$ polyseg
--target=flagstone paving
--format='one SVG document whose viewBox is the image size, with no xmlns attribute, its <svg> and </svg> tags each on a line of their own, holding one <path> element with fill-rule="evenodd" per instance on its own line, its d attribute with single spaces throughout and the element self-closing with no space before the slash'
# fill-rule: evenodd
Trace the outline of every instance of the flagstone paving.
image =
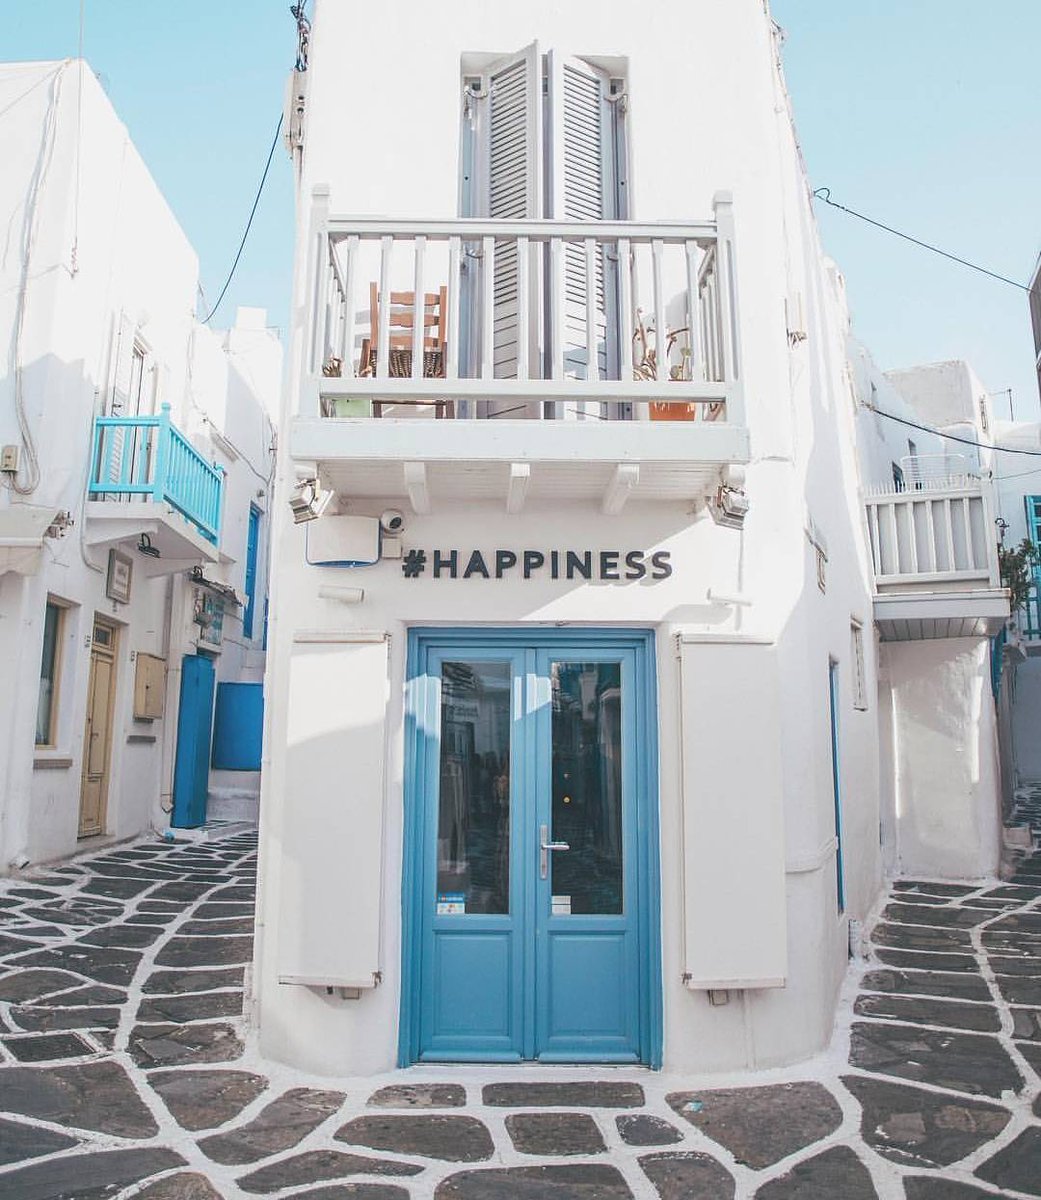
<svg viewBox="0 0 1041 1200">
<path fill-rule="evenodd" d="M 239 1200 L 259 1196 L 344 1200 L 977 1200 L 982 1197 L 1041 1198 L 1041 852 L 1022 859 L 1009 883 L 897 881 L 876 922 L 869 958 L 852 965 L 832 1044 L 826 1053 L 789 1069 L 723 1077 L 684 1078 L 628 1069 L 417 1068 L 369 1080 L 313 1078 L 261 1058 L 243 1009 L 251 956 L 256 840 L 251 832 L 230 831 L 207 842 L 139 841 L 0 883 L 0 1200 Z M 1028 815 L 1041 831 L 1041 792 Z"/>
</svg>

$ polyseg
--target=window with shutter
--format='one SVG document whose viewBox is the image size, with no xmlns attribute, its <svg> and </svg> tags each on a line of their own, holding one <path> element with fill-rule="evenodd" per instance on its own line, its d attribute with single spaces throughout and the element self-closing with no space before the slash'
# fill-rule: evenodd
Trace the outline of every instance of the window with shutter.
<svg viewBox="0 0 1041 1200">
<path fill-rule="evenodd" d="M 599 221 L 612 219 L 619 215 L 613 169 L 613 146 L 610 78 L 606 73 L 581 60 L 550 51 L 548 61 L 550 117 L 548 217 L 571 221 Z M 566 246 L 564 255 L 563 336 L 564 375 L 575 378 L 588 379 L 590 350 L 587 340 L 588 277 L 585 244 L 573 241 Z M 615 359 L 617 321 L 608 319 L 614 297 L 603 244 L 597 243 L 593 274 L 597 376 L 606 377 Z"/>
<path fill-rule="evenodd" d="M 604 71 L 580 59 L 551 52 L 544 58 L 536 42 L 519 53 L 499 60 L 464 80 L 461 203 L 462 214 L 510 221 L 542 217 L 580 222 L 616 219 L 626 215 L 623 197 L 625 156 L 621 136 L 621 86 Z M 528 330 L 518 329 L 518 263 L 515 243 L 496 242 L 494 274 L 494 377 L 511 379 L 517 376 L 519 336 L 527 336 L 533 374 L 550 375 L 544 356 L 544 322 L 550 303 L 547 292 L 552 285 L 545 247 L 532 247 L 529 267 Z M 565 375 L 587 378 L 589 353 L 586 340 L 587 272 L 585 245 L 576 241 L 564 249 L 562 307 Z M 609 376 L 618 363 L 615 265 L 597 245 L 594 275 L 598 373 Z M 462 303 L 463 357 L 478 375 L 478 267 L 480 246 L 467 247 Z M 538 415 L 510 407 L 510 416 Z"/>
<path fill-rule="evenodd" d="M 477 75 L 468 78 L 464 89 L 461 205 L 464 215 L 509 220 L 535 219 L 542 215 L 543 175 L 542 121 L 542 56 L 536 42 L 517 53 L 495 61 Z M 494 301 L 493 374 L 496 378 L 516 378 L 518 367 L 518 268 L 516 243 L 509 241 L 496 241 L 493 274 Z M 472 243 L 465 248 L 461 302 L 462 360 L 472 377 L 480 374 L 479 349 L 481 342 L 479 311 L 482 264 L 480 244 Z M 529 362 L 539 354 L 534 321 L 526 332 L 529 341 Z M 529 268 L 529 303 L 537 297 L 538 272 Z M 482 401 L 478 416 L 494 416 L 502 405 Z M 510 406 L 511 416 L 525 416 Z"/>
</svg>

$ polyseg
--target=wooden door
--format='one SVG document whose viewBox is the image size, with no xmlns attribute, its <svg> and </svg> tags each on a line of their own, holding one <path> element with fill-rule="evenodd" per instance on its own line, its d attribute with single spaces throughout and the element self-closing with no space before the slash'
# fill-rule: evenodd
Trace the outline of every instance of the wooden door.
<svg viewBox="0 0 1041 1200">
<path fill-rule="evenodd" d="M 114 626 L 97 618 L 93 628 L 87 698 L 78 837 L 83 838 L 103 833 L 105 829 L 111 751 L 113 714 L 115 693 L 118 632 Z"/>
</svg>

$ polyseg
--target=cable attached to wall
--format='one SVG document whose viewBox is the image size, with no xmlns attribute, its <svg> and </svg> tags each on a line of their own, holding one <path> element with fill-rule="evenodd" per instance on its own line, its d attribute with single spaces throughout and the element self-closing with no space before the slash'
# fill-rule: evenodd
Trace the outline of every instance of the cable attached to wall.
<svg viewBox="0 0 1041 1200">
<path fill-rule="evenodd" d="M 84 41 L 85 15 L 85 0 L 80 0 L 78 32 L 77 91 L 77 113 L 73 234 L 73 240 L 70 257 L 70 268 L 73 278 L 78 273 L 78 240 L 80 216 L 83 101 Z"/>
<path fill-rule="evenodd" d="M 41 195 L 53 156 L 62 77 L 69 64 L 67 59 L 49 78 L 53 80 L 52 96 L 44 126 L 38 163 L 27 200 L 22 259 L 22 271 L 18 291 L 14 344 L 14 408 L 25 459 L 25 479 L 20 481 L 19 475 L 4 473 L 0 478 L 3 484 L 18 495 L 30 496 L 40 484 L 41 472 L 36 446 L 25 405 L 24 388 L 24 337 L 33 251 L 37 236 L 41 207 Z"/>
<path fill-rule="evenodd" d="M 830 206 L 906 241 L 996 280 L 1030 293 L 1030 287 L 910 235 L 857 211 L 849 208 L 831 199 L 830 188 L 822 187 L 813 191 L 813 197 Z"/>
<path fill-rule="evenodd" d="M 877 414 L 900 424 L 944 439 L 980 449 L 1003 453 L 1037 457 L 1041 457 L 1041 450 L 1033 450 L 1024 448 L 1008 447 L 982 442 L 942 431 L 932 427 L 915 422 L 866 403 L 864 407 Z"/>
<path fill-rule="evenodd" d="M 266 182 L 273 157 L 281 132 L 284 119 L 284 112 L 279 117 L 274 137 L 271 144 L 262 176 L 248 219 L 228 276 L 213 307 L 203 320 L 202 324 L 208 324 L 220 306 L 231 283 L 243 252 Z"/>
</svg>

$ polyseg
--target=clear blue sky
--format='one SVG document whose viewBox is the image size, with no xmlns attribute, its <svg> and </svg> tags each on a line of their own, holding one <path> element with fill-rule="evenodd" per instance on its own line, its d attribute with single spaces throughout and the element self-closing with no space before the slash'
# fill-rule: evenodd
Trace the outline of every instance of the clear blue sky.
<svg viewBox="0 0 1041 1200">
<path fill-rule="evenodd" d="M 1041 0 L 773 0 L 774 15 L 788 33 L 784 60 L 801 140 L 814 187 L 829 186 L 835 200 L 1025 283 L 1041 246 Z M 284 83 L 296 51 L 288 0 L 225 0 L 209 5 L 86 0 L 85 52 L 200 256 L 203 287 L 212 302 L 231 264 L 282 106 Z M 1026 294 L 925 253 L 837 212 L 818 206 L 824 242 L 845 273 L 857 332 L 884 368 L 962 357 L 970 359 L 990 389 L 1014 388 L 1017 417 L 1037 419 L 1039 408 Z M 288 159 L 279 147 L 248 246 L 215 325 L 230 322 L 236 303 L 265 305 L 272 323 L 284 328 L 287 318 L 294 213 Z M 0 57 L 9 60 L 65 57 L 76 54 L 79 0 L 46 0 L 28 5 L 7 0 L 0 27 Z"/>
</svg>

